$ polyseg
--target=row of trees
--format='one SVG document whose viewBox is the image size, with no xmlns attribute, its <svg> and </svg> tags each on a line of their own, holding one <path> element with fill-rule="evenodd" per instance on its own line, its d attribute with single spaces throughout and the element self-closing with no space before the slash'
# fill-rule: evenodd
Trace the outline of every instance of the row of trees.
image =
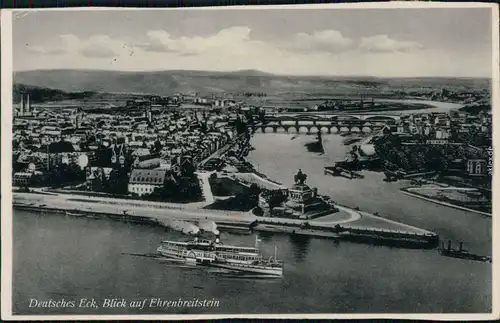
<svg viewBox="0 0 500 323">
<path fill-rule="evenodd" d="M 78 165 L 74 164 L 61 164 L 51 168 L 47 171 L 41 174 L 36 174 L 32 176 L 29 186 L 53 186 L 57 187 L 75 183 L 80 183 L 85 181 L 85 171 L 81 169 Z"/>
<path fill-rule="evenodd" d="M 463 145 L 429 145 L 423 144 L 407 145 L 403 145 L 399 137 L 395 136 L 389 134 L 375 141 L 375 150 L 377 154 L 384 162 L 387 169 L 391 170 L 402 169 L 406 171 L 417 170 L 427 170 L 444 171 L 448 170 L 455 160 L 465 160 L 469 158 L 482 158 L 481 153 L 468 149 Z"/>
<path fill-rule="evenodd" d="M 171 179 L 166 179 L 162 187 L 158 188 L 152 193 L 145 196 L 145 199 L 157 201 L 177 202 L 181 203 L 186 202 L 190 202 L 201 201 L 203 198 L 202 192 L 197 178 L 193 177 L 181 177 L 179 180 L 175 181 Z"/>
</svg>

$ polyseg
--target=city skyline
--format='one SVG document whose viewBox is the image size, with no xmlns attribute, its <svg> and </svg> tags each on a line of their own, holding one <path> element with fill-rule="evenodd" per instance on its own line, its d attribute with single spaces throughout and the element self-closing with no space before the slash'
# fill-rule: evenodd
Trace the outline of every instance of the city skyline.
<svg viewBox="0 0 500 323">
<path fill-rule="evenodd" d="M 243 70 L 256 70 L 277 75 L 317 76 L 429 77 L 491 77 L 492 54 L 491 13 L 489 8 L 464 9 L 387 9 L 355 10 L 204 10 L 132 11 L 72 11 L 61 14 L 56 11 L 40 12 L 17 16 L 13 22 L 13 35 L 14 71 L 50 69 L 80 69 L 132 71 L 191 70 L 225 72 Z M 129 25 L 126 30 L 118 26 Z"/>
</svg>

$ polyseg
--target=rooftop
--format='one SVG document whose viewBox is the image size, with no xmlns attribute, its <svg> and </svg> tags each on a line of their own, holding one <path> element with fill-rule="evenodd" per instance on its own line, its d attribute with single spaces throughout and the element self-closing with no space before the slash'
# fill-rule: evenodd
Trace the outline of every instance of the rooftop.
<svg viewBox="0 0 500 323">
<path fill-rule="evenodd" d="M 135 169 L 131 172 L 129 184 L 144 184 L 161 185 L 166 177 L 167 169 Z"/>
</svg>

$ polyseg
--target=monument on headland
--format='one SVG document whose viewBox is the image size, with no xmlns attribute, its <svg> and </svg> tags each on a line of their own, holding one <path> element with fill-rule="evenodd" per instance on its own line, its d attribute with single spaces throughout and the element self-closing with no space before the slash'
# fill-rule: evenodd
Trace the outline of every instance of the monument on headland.
<svg viewBox="0 0 500 323">
<path fill-rule="evenodd" d="M 275 217 L 282 217 L 302 219 L 309 219 L 333 213 L 337 211 L 333 206 L 329 204 L 319 197 L 317 188 L 311 188 L 306 183 L 307 175 L 303 173 L 300 168 L 298 172 L 294 177 L 294 184 L 291 188 L 279 190 L 267 190 L 262 192 L 259 197 L 259 207 L 262 211 L 262 216 Z"/>
</svg>

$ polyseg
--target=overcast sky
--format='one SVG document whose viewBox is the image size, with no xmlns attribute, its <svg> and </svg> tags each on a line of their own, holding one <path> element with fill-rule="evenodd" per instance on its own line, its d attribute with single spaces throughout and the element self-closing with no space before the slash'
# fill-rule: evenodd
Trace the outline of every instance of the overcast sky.
<svg viewBox="0 0 500 323">
<path fill-rule="evenodd" d="M 300 75 L 423 76 L 491 77 L 492 61 L 491 10 L 487 8 L 435 9 L 372 9 L 256 10 L 83 11 L 35 12 L 14 19 L 13 26 L 14 70 L 53 69 L 168 70 L 206 70 L 229 71 L 244 69 L 256 69 L 270 73 Z"/>
</svg>

